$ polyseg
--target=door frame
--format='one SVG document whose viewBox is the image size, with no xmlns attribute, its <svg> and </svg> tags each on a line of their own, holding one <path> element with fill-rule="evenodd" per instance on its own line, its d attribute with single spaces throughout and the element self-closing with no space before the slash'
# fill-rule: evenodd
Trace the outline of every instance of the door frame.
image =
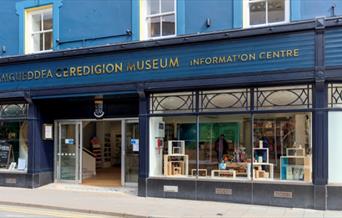
<svg viewBox="0 0 342 218">
<path fill-rule="evenodd" d="M 59 143 L 60 139 L 59 130 L 59 126 L 62 122 L 62 124 L 69 124 L 80 123 L 80 150 L 81 148 L 79 163 L 80 169 L 79 180 L 75 183 L 82 184 L 82 155 L 83 141 L 82 143 L 83 137 L 83 127 L 82 123 L 87 121 L 90 122 L 99 122 L 103 121 L 108 122 L 113 121 L 117 121 L 121 122 L 121 186 L 137 186 L 137 183 L 126 183 L 125 178 L 125 172 L 126 168 L 125 163 L 125 157 L 126 151 L 125 153 L 126 141 L 126 123 L 139 123 L 139 117 L 128 117 L 126 118 L 116 118 L 94 119 L 95 118 L 89 119 L 63 119 L 54 121 L 54 149 L 55 147 L 54 154 L 55 159 L 54 162 L 54 182 L 70 183 L 70 181 L 61 180 L 57 180 L 57 175 L 58 171 L 57 166 L 57 147 Z"/>
<path fill-rule="evenodd" d="M 63 183 L 73 183 L 80 184 L 82 181 L 82 162 L 83 138 L 82 121 L 78 120 L 67 120 L 61 121 L 58 120 L 54 121 L 54 132 L 55 136 L 54 145 L 54 182 Z M 63 125 L 75 125 L 75 139 L 76 153 L 75 176 L 75 180 L 66 180 L 60 179 L 61 156 L 57 154 L 58 149 L 60 152 L 61 148 L 61 135 L 60 133 L 62 124 Z M 58 157 L 59 161 L 56 161 Z"/>
<path fill-rule="evenodd" d="M 128 186 L 133 187 L 137 186 L 137 183 L 127 182 L 125 180 L 125 175 L 126 167 L 125 163 L 126 151 L 126 124 L 129 123 L 138 123 L 139 125 L 139 120 L 138 118 L 135 118 L 131 119 L 123 119 L 121 122 L 121 128 L 122 142 L 121 149 L 122 153 L 121 160 L 121 184 L 125 186 Z M 140 154 L 139 157 L 140 159 Z"/>
</svg>

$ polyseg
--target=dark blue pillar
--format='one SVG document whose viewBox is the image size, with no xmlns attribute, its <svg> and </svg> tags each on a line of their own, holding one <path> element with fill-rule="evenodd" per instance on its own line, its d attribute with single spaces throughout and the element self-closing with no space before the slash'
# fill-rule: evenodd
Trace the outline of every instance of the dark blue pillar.
<svg viewBox="0 0 342 218">
<path fill-rule="evenodd" d="M 139 128 L 140 132 L 139 149 L 139 168 L 138 191 L 138 195 L 141 196 L 146 196 L 146 184 L 149 172 L 149 128 L 148 111 L 149 103 L 148 96 L 145 95 L 144 91 L 138 91 L 139 95 Z"/>
<path fill-rule="evenodd" d="M 325 18 L 319 18 L 316 20 L 315 43 L 315 79 L 313 95 L 313 115 L 312 129 L 313 127 L 312 136 L 312 144 L 313 170 L 314 200 L 314 207 L 317 209 L 327 209 L 327 187 L 326 187 L 328 180 L 328 113 L 326 109 L 328 104 L 327 99 L 327 85 L 325 81 L 325 59 L 324 54 L 325 46 L 324 42 L 325 24 Z"/>
<path fill-rule="evenodd" d="M 29 106 L 28 121 L 29 122 L 28 129 L 29 133 L 28 138 L 29 138 L 28 169 L 28 173 L 31 175 L 32 181 L 30 186 L 33 188 L 38 187 L 44 185 L 53 181 L 53 141 L 42 141 L 42 118 L 40 113 L 39 108 L 36 104 L 30 102 Z"/>
</svg>

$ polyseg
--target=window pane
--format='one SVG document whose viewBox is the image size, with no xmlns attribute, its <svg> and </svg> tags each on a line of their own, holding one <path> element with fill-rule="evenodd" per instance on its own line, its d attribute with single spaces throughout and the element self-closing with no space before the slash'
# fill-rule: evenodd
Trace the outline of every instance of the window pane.
<svg viewBox="0 0 342 218">
<path fill-rule="evenodd" d="M 254 3 L 250 3 L 250 25 L 266 24 L 266 6 L 265 2 L 258 2 Z"/>
<path fill-rule="evenodd" d="M 198 176 L 219 179 L 223 179 L 227 178 L 234 179 L 251 179 L 251 152 L 252 150 L 250 132 L 251 128 L 250 115 L 212 115 L 208 116 L 202 115 L 200 119 L 199 164 L 200 166 L 198 172 Z"/>
<path fill-rule="evenodd" d="M 152 94 L 151 97 L 151 104 L 150 111 L 152 114 L 161 113 L 175 113 L 194 112 L 195 110 L 195 99 L 194 97 L 195 93 L 193 92 L 178 92 L 180 93 Z"/>
<path fill-rule="evenodd" d="M 253 175 L 254 179 L 287 180 L 293 180 L 298 181 L 311 182 L 312 167 L 311 166 L 312 153 L 311 140 L 311 125 L 312 121 L 311 117 L 311 113 L 278 113 L 274 114 L 271 113 L 267 114 L 261 114 L 255 115 L 253 130 L 254 131 L 253 162 Z"/>
<path fill-rule="evenodd" d="M 204 91 L 200 92 L 200 111 L 212 111 L 210 112 L 219 111 L 240 111 L 249 110 L 250 105 L 249 101 L 250 97 L 249 90 L 247 89 L 235 89 L 230 90 L 222 90 L 208 91 Z"/>
<path fill-rule="evenodd" d="M 37 31 L 41 31 L 41 14 L 34 14 L 36 15 L 32 15 L 32 31 L 37 32 Z"/>
<path fill-rule="evenodd" d="M 282 109 L 306 109 L 312 107 L 312 90 L 311 85 L 305 85 L 301 86 L 290 86 L 278 87 L 256 88 L 255 91 L 255 109 L 258 110 Z"/>
<path fill-rule="evenodd" d="M 161 3 L 161 7 L 162 13 L 165 12 L 170 12 L 174 11 L 174 0 L 162 0 Z"/>
<path fill-rule="evenodd" d="M 44 38 L 45 36 L 45 50 L 49 50 L 52 49 L 53 45 L 53 36 L 52 32 L 47 32 L 49 33 L 45 33 Z"/>
<path fill-rule="evenodd" d="M 8 121 L 4 121 L 0 123 L 0 149 L 2 153 L 2 159 L 7 159 L 7 163 L 4 161 L 0 163 L 0 169 L 6 169 L 12 171 L 26 171 L 28 164 L 28 121 L 18 121 L 12 122 Z M 14 168 L 9 167 L 11 166 L 13 162 L 15 163 Z"/>
<path fill-rule="evenodd" d="M 334 111 L 330 111 L 328 115 L 329 120 L 328 121 L 328 131 L 329 129 L 328 137 L 329 149 L 328 147 L 329 157 L 329 163 L 328 165 L 329 169 L 328 173 L 329 179 L 329 183 L 337 183 L 341 184 L 342 180 L 342 172 L 340 167 L 342 166 L 342 148 L 341 143 L 342 139 L 341 135 L 342 123 L 342 112 L 338 111 L 332 112 Z"/>
<path fill-rule="evenodd" d="M 38 34 L 33 34 L 32 37 L 33 45 L 32 47 L 34 52 L 37 51 L 41 51 L 43 48 L 43 34 L 37 33 Z"/>
<path fill-rule="evenodd" d="M 155 14 L 160 13 L 159 6 L 159 0 L 147 0 L 147 15 Z"/>
<path fill-rule="evenodd" d="M 52 18 L 52 14 L 51 11 L 47 13 L 44 13 L 43 18 L 44 19 L 43 24 L 44 30 L 49 30 L 53 28 Z"/>
<path fill-rule="evenodd" d="M 162 18 L 158 17 L 154 17 L 156 18 L 150 18 L 149 21 L 149 37 L 159 37 L 160 35 L 160 19 Z"/>
<path fill-rule="evenodd" d="M 175 34 L 175 16 L 173 15 L 169 15 L 171 16 L 163 16 L 162 19 L 162 26 L 163 24 L 162 29 L 163 31 L 162 36 L 173 35 Z"/>
<path fill-rule="evenodd" d="M 268 21 L 269 23 L 276 22 L 281 22 L 285 20 L 285 4 L 284 0 L 269 0 L 268 3 Z"/>
<path fill-rule="evenodd" d="M 154 117 L 150 118 L 150 176 L 173 176 L 185 177 L 190 176 L 194 168 L 196 171 L 197 134 L 196 117 L 192 116 L 174 116 L 172 117 Z"/>
</svg>

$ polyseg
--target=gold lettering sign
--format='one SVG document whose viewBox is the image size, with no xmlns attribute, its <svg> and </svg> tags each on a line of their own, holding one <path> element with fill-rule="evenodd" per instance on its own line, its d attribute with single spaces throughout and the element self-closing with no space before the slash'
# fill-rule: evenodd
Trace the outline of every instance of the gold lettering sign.
<svg viewBox="0 0 342 218">
<path fill-rule="evenodd" d="M 268 61 L 289 58 L 294 58 L 299 57 L 301 51 L 297 48 L 292 49 L 287 49 L 255 52 L 223 55 L 218 56 L 196 57 L 191 58 L 187 61 L 183 60 L 182 63 L 179 57 L 169 57 L 146 59 L 139 60 L 132 62 L 127 61 L 107 63 L 98 63 L 91 65 L 82 65 L 65 67 L 61 66 L 56 69 L 40 69 L 30 70 L 26 72 L 0 72 L 0 83 L 5 83 L 19 81 L 44 80 L 51 79 L 62 79 L 75 78 L 89 76 L 99 76 L 107 74 L 114 74 L 126 72 L 132 72 L 153 71 L 178 68 L 182 66 L 198 67 L 203 66 L 223 64 L 242 63 L 259 61 L 263 62 Z"/>
</svg>

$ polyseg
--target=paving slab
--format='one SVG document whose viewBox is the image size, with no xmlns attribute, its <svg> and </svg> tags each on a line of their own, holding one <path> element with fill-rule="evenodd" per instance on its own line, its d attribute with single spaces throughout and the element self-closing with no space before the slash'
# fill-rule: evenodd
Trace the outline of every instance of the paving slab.
<svg viewBox="0 0 342 218">
<path fill-rule="evenodd" d="M 184 218 L 201 217 L 207 218 L 214 217 L 227 217 L 246 218 L 250 217 L 257 218 L 281 217 L 288 218 L 306 217 L 319 218 L 329 218 L 342 217 L 342 211 L 320 211 L 308 209 L 301 209 L 241 204 L 222 202 L 199 201 L 187 200 L 137 197 L 136 192 L 136 188 L 126 188 L 106 189 L 87 187 L 76 185 L 68 185 L 52 184 L 47 186 L 35 189 L 28 189 L 0 187 L 1 198 L 0 204 L 31 206 L 37 206 L 41 208 L 46 208 L 84 212 L 124 217 L 148 217 L 153 218 L 172 217 L 186 217 Z"/>
</svg>

